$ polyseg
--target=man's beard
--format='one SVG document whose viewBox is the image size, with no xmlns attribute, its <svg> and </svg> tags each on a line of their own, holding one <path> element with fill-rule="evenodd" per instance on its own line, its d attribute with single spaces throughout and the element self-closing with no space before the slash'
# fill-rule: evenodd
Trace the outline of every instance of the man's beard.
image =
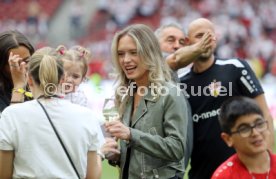
<svg viewBox="0 0 276 179">
<path fill-rule="evenodd" d="M 198 58 L 198 61 L 205 62 L 209 60 L 213 53 L 214 52 L 210 49 L 205 53 L 201 54 Z"/>
</svg>

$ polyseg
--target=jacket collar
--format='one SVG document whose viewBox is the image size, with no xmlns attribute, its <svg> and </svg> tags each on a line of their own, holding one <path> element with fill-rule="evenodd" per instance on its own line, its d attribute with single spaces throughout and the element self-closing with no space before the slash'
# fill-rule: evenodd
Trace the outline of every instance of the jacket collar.
<svg viewBox="0 0 276 179">
<path fill-rule="evenodd" d="M 132 121 L 131 127 L 134 127 L 137 122 L 147 113 L 148 109 L 148 102 L 155 103 L 158 101 L 158 98 L 155 96 L 151 94 L 150 90 L 148 91 L 150 92 L 143 97 L 142 97 L 139 103 L 138 107 L 134 116 L 131 115 L 133 110 L 132 108 L 134 101 L 134 97 L 131 97 L 127 105 L 125 112 L 124 122 L 128 127 L 131 119 Z"/>
<path fill-rule="evenodd" d="M 157 102 L 158 99 L 156 95 L 155 97 L 151 92 L 151 90 L 147 90 L 149 91 L 142 99 L 152 102 L 155 102 L 153 103 Z"/>
</svg>

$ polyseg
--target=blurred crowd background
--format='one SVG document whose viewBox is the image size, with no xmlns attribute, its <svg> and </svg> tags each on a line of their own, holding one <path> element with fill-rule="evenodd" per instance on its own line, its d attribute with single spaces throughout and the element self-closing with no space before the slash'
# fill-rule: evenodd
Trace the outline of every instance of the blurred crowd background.
<svg viewBox="0 0 276 179">
<path fill-rule="evenodd" d="M 16 29 L 27 35 L 36 48 L 48 45 L 54 47 L 60 44 L 68 46 L 79 44 L 84 46 L 91 50 L 93 57 L 89 63 L 90 69 L 88 75 L 96 85 L 112 77 L 108 74 L 112 69 L 110 51 L 111 41 L 114 33 L 119 29 L 124 27 L 129 24 L 138 23 L 146 24 L 150 26 L 155 30 L 158 26 L 172 21 L 180 23 L 185 30 L 189 22 L 198 17 L 205 17 L 216 23 L 217 35 L 219 43 L 216 51 L 217 55 L 224 58 L 237 57 L 248 61 L 263 84 L 267 93 L 270 107 L 276 117 L 276 106 L 273 101 L 276 97 L 274 84 L 276 77 L 276 50 L 275 46 L 276 40 L 276 0 L 46 0 L 0 0 L 0 31 L 4 31 L 10 29 Z"/>
</svg>

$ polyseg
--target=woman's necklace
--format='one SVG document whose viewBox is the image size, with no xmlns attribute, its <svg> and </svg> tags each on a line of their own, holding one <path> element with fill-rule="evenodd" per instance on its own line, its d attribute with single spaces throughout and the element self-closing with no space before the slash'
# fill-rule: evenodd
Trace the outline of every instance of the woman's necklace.
<svg viewBox="0 0 276 179">
<path fill-rule="evenodd" d="M 271 163 L 270 165 L 270 156 L 268 151 L 267 154 L 269 156 L 267 156 L 269 164 L 269 167 L 267 172 L 266 173 L 266 179 L 269 179 L 270 167 Z M 256 179 L 256 178 L 253 174 L 249 169 L 247 169 L 249 173 L 252 177 L 252 179 Z"/>
</svg>

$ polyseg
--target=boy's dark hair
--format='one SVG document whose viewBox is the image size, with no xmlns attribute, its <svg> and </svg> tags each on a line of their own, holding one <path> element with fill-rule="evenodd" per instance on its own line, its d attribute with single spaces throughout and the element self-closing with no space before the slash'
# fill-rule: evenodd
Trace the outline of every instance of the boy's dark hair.
<svg viewBox="0 0 276 179">
<path fill-rule="evenodd" d="M 231 132 L 231 128 L 234 127 L 235 124 L 237 119 L 242 116 L 253 114 L 258 114 L 262 116 L 263 116 L 263 113 L 257 103 L 253 99 L 246 97 L 234 97 L 225 101 L 222 105 L 220 109 L 219 121 L 222 131 L 227 133 L 230 134 Z"/>
</svg>

